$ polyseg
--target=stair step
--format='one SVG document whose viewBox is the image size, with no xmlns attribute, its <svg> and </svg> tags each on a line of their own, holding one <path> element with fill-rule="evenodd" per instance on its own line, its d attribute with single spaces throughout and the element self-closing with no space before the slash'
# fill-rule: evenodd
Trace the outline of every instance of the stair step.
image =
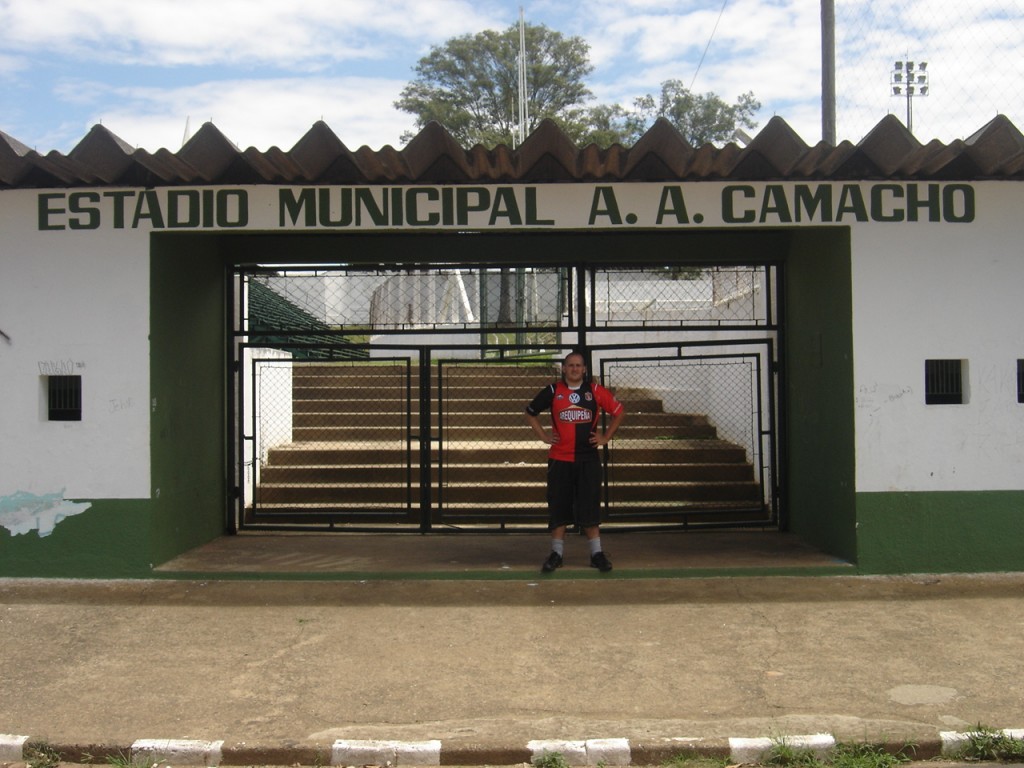
<svg viewBox="0 0 1024 768">
<path fill-rule="evenodd" d="M 336 426 L 293 426 L 292 435 L 295 442 L 333 442 L 341 440 L 369 441 L 380 440 L 401 440 L 405 434 L 405 422 L 398 418 L 385 420 L 381 423 L 370 425 L 349 423 Z M 632 425 L 621 429 L 622 439 L 660 440 L 667 443 L 680 440 L 714 439 L 717 430 L 711 426 Z M 492 443 L 495 431 L 515 429 L 527 432 L 527 426 L 517 419 L 507 424 L 470 425 L 453 428 L 445 431 L 445 442 L 450 445 L 457 443 Z M 413 424 L 413 435 L 417 434 Z"/>
<path fill-rule="evenodd" d="M 392 412 L 378 413 L 363 409 L 346 412 L 316 411 L 295 412 L 292 418 L 293 426 L 308 428 L 352 427 L 354 420 L 372 421 L 372 425 L 384 426 L 406 424 L 411 414 L 418 424 L 418 413 Z M 464 429 L 491 429 L 511 426 L 527 430 L 523 409 L 517 409 L 512 411 L 498 412 L 450 411 L 440 418 L 440 425 L 449 430 Z M 630 431 L 642 428 L 661 429 L 670 434 L 675 430 L 700 429 L 702 434 L 714 434 L 715 430 L 703 415 L 685 414 L 640 413 L 630 414 L 629 421 L 621 429 Z M 436 417 L 434 427 L 438 426 Z"/>
<path fill-rule="evenodd" d="M 723 440 L 629 440 L 616 438 L 609 447 L 612 467 L 620 463 L 666 465 L 697 463 L 711 464 L 730 463 L 746 463 L 746 451 L 742 448 Z M 407 446 L 404 440 L 395 438 L 388 447 L 384 442 L 335 441 L 312 444 L 298 442 L 270 449 L 268 465 L 388 464 L 402 462 L 405 455 L 419 456 L 418 445 Z M 454 446 L 446 449 L 445 460 L 448 465 L 471 462 L 495 465 L 546 461 L 547 449 L 539 440 L 512 441 L 496 444 L 480 443 L 472 447 Z M 438 457 L 435 449 L 430 457 L 436 461 Z"/>
<path fill-rule="evenodd" d="M 520 392 L 490 395 L 480 399 L 478 390 L 467 394 L 456 396 L 445 395 L 443 406 L 445 412 L 461 412 L 465 411 L 478 413 L 501 412 L 514 412 L 521 415 L 530 399 Z M 383 404 L 379 390 L 375 396 L 358 397 L 293 399 L 292 405 L 294 413 L 367 413 L 371 407 L 376 411 Z M 631 419 L 638 414 L 663 414 L 661 400 L 653 399 L 622 401 Z M 419 401 L 414 399 L 407 404 L 404 399 L 391 399 L 396 411 L 403 412 L 407 409 L 413 412 L 419 411 Z M 436 392 L 431 402 L 431 412 L 436 415 L 440 409 Z"/>
<path fill-rule="evenodd" d="M 371 484 L 395 485 L 414 481 L 418 475 L 418 465 L 407 464 L 348 465 L 288 465 L 264 466 L 260 473 L 261 483 L 279 485 L 329 485 L 346 484 L 355 487 Z M 747 464 L 643 465 L 617 464 L 609 468 L 609 478 L 616 484 L 640 484 L 651 487 L 684 483 L 709 482 L 754 483 L 752 468 Z M 502 487 L 516 484 L 543 485 L 546 475 L 546 462 L 496 465 L 466 464 L 449 464 L 433 469 L 431 483 L 437 483 L 441 472 L 447 485 L 471 484 L 492 486 L 497 479 Z"/>
<path fill-rule="evenodd" d="M 419 487 L 417 483 L 375 484 L 334 483 L 302 484 L 263 482 L 260 486 L 259 500 L 266 503 L 365 503 L 398 502 L 408 497 L 419 498 Z M 612 504 L 619 502 L 633 503 L 642 502 L 752 501 L 760 498 L 760 487 L 753 483 L 737 483 L 681 482 L 677 483 L 619 483 L 609 489 L 609 498 Z M 544 496 L 544 484 L 540 482 L 503 482 L 498 486 L 477 484 L 449 484 L 444 487 L 443 494 L 446 503 L 505 504 L 509 499 L 534 500 L 541 504 Z M 435 498 L 439 489 L 432 486 L 430 495 Z"/>
</svg>

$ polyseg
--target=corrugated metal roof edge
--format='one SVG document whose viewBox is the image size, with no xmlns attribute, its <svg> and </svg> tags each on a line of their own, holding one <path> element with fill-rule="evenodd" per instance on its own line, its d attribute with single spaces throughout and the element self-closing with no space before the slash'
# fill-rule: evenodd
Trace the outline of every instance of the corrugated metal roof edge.
<svg viewBox="0 0 1024 768">
<path fill-rule="evenodd" d="M 1024 180 L 1024 134 L 1001 114 L 965 140 L 921 144 L 894 115 L 883 118 L 859 143 L 807 145 L 783 119 L 774 116 L 747 146 L 692 146 L 669 122 L 659 119 L 633 147 L 577 147 L 553 121 L 544 120 L 518 149 L 502 145 L 490 150 L 478 146 L 464 150 L 440 124 L 430 123 L 400 151 L 388 145 L 376 151 L 364 146 L 353 152 L 320 120 L 288 151 L 239 149 L 209 121 L 178 151 L 134 149 L 103 126 L 97 124 L 67 156 L 54 151 L 43 156 L 0 131 L 0 189 L 62 187 L 129 187 L 274 184 L 447 184 L 669 181 L 872 180 Z"/>
</svg>

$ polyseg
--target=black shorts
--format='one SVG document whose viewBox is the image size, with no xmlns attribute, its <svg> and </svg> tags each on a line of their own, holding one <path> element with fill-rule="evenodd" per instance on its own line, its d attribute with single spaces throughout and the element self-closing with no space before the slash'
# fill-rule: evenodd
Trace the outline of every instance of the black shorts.
<svg viewBox="0 0 1024 768">
<path fill-rule="evenodd" d="M 549 460 L 547 475 L 547 500 L 549 512 L 549 530 L 565 525 L 577 524 L 584 528 L 600 525 L 600 499 L 602 468 L 600 460 L 571 462 Z"/>
</svg>

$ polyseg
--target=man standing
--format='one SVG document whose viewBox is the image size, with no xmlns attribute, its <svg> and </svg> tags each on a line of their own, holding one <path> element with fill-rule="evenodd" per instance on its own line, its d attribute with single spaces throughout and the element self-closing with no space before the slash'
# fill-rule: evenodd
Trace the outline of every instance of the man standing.
<svg viewBox="0 0 1024 768">
<path fill-rule="evenodd" d="M 602 549 L 600 538 L 600 505 L 601 465 L 598 447 L 609 443 L 626 414 L 622 405 L 605 387 L 588 380 L 585 359 L 580 352 L 572 352 L 563 359 L 561 381 L 548 385 L 525 408 L 527 423 L 540 440 L 549 445 L 547 480 L 547 498 L 552 550 L 542 567 L 542 572 L 549 573 L 562 566 L 567 525 L 577 524 L 584 530 L 590 548 L 590 565 L 604 572 L 612 571 L 612 564 Z M 537 416 L 546 409 L 551 411 L 551 435 L 547 432 Z M 599 434 L 598 418 L 602 410 L 611 415 L 611 420 L 603 434 Z"/>
</svg>

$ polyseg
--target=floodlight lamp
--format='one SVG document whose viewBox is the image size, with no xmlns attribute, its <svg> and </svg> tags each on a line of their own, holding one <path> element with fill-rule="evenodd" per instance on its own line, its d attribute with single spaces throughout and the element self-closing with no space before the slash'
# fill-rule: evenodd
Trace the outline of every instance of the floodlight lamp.
<svg viewBox="0 0 1024 768">
<path fill-rule="evenodd" d="M 898 86 L 893 86 L 893 95 L 897 95 L 895 96 L 901 95 L 901 88 Z"/>
<path fill-rule="evenodd" d="M 928 94 L 928 87 L 927 85 L 920 87 L 920 95 L 925 96 Z"/>
<path fill-rule="evenodd" d="M 895 63 L 895 69 L 897 70 L 901 70 L 903 65 L 902 61 L 897 60 Z"/>
<path fill-rule="evenodd" d="M 913 96 L 915 92 L 915 89 L 913 85 L 909 85 L 911 86 L 908 86 L 907 92 L 909 96 Z"/>
<path fill-rule="evenodd" d="M 927 76 L 925 75 L 918 75 L 917 80 L 918 83 L 926 83 L 927 81 Z"/>
<path fill-rule="evenodd" d="M 896 72 L 898 73 L 894 73 L 894 82 L 898 83 L 902 82 L 902 73 Z"/>
<path fill-rule="evenodd" d="M 907 70 L 910 71 L 914 70 L 914 62 L 912 61 L 907 61 L 906 66 Z"/>
<path fill-rule="evenodd" d="M 920 70 L 923 71 L 927 69 L 927 62 L 920 62 L 919 67 Z"/>
</svg>

